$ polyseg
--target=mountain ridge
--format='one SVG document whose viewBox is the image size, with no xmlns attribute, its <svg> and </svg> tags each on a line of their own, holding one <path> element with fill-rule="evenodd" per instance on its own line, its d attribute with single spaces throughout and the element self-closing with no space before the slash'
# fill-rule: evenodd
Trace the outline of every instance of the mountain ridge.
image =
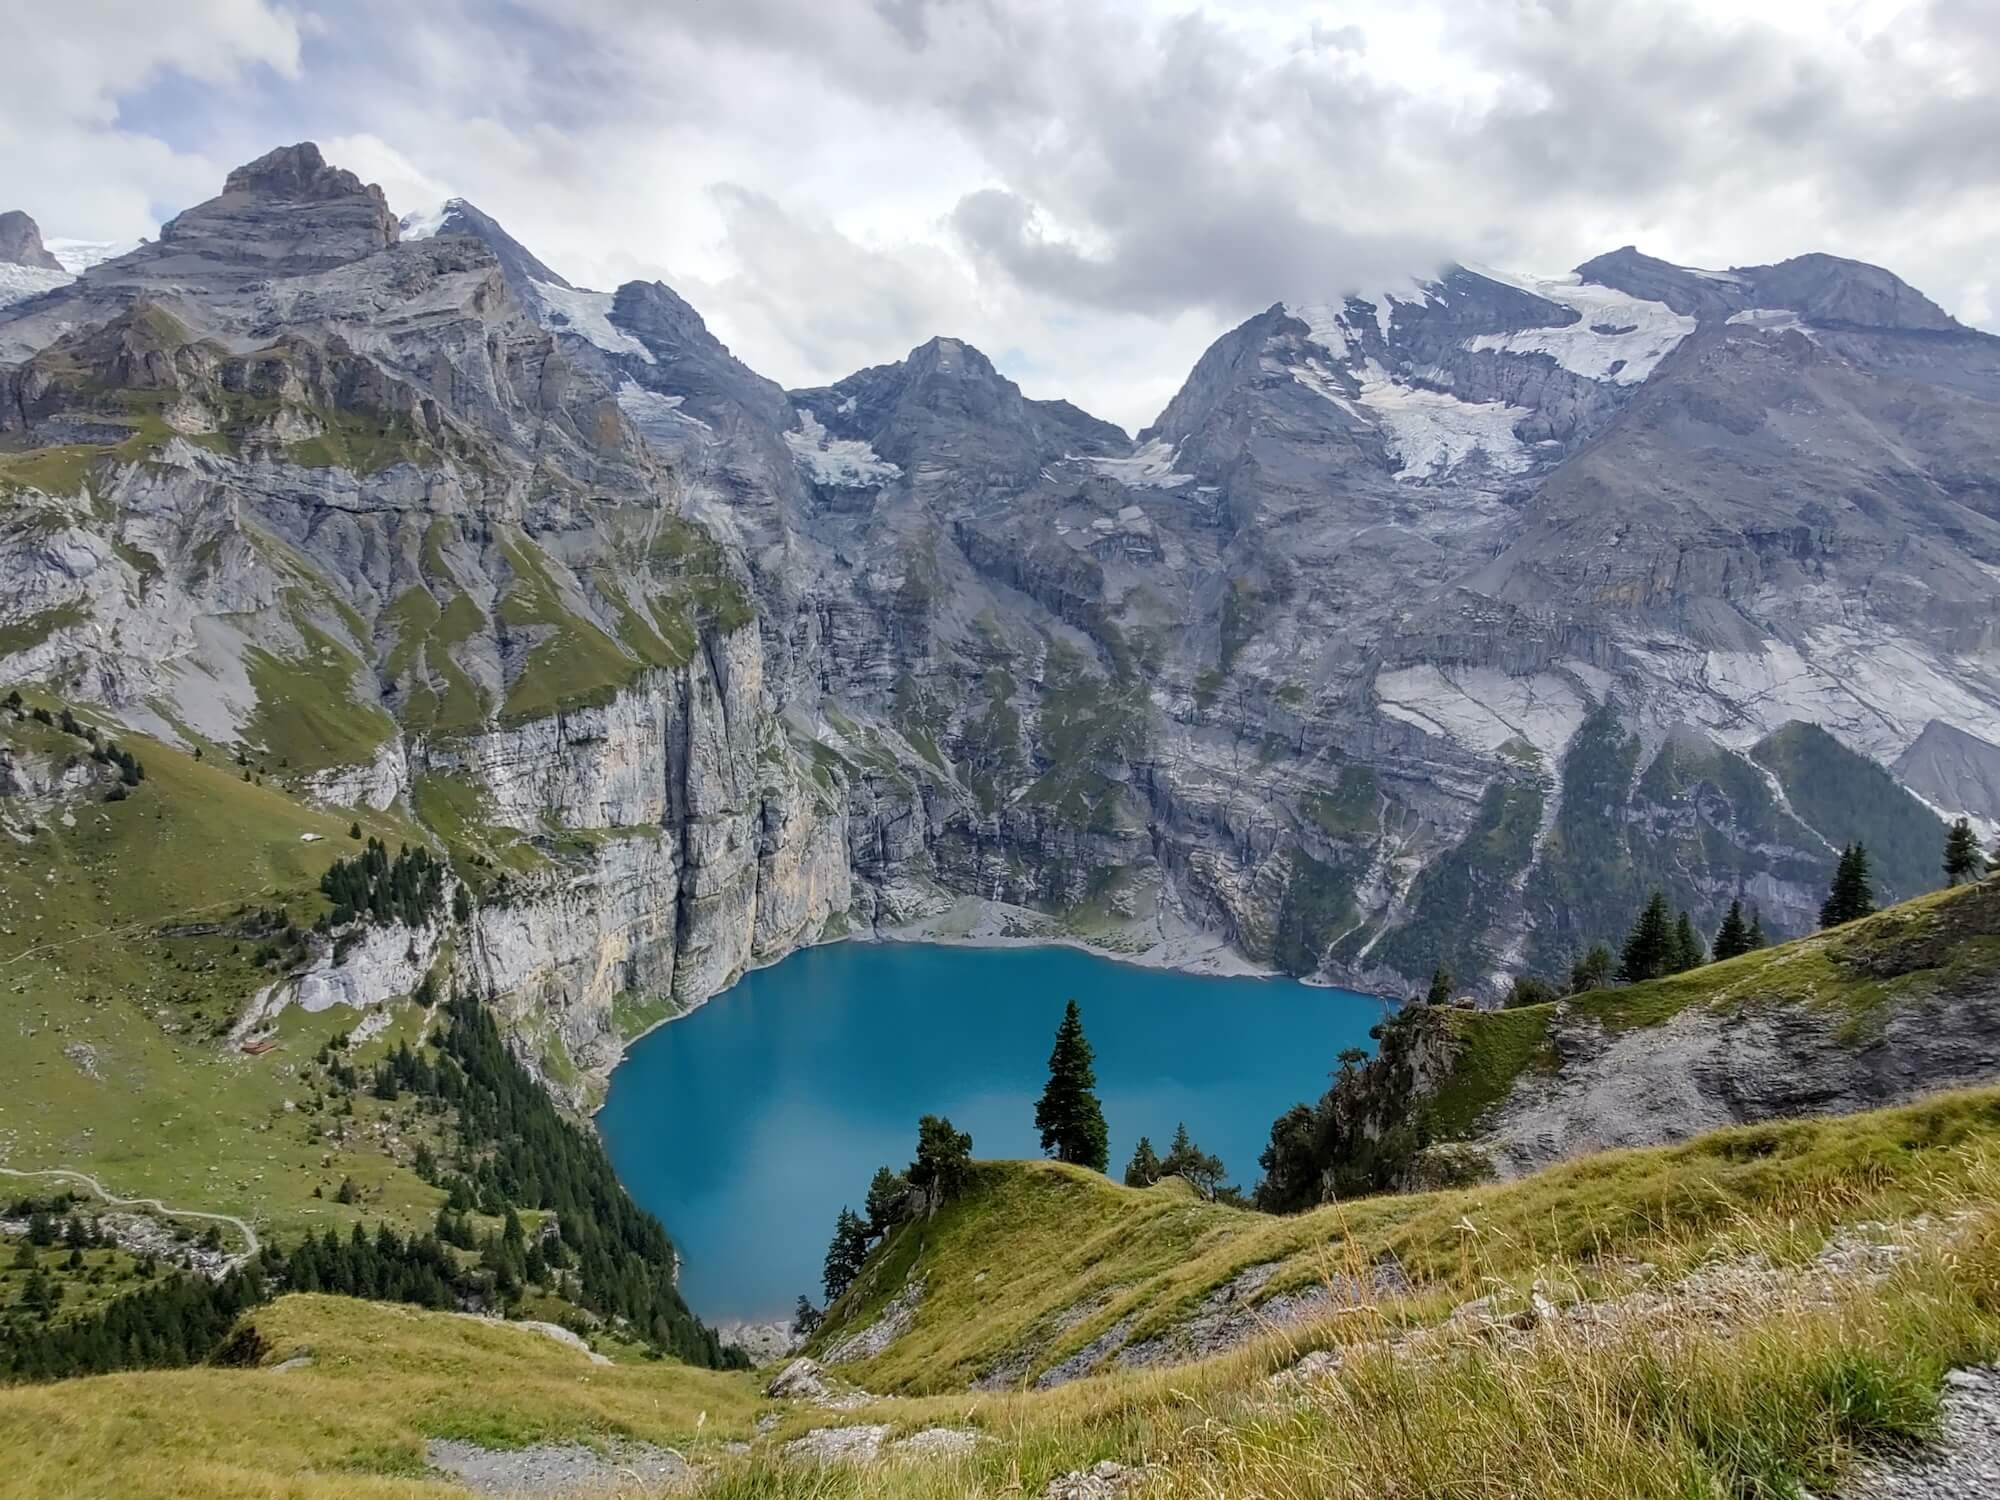
<svg viewBox="0 0 2000 1500">
<path fill-rule="evenodd" d="M 261 631 L 336 642 L 369 756 L 314 769 L 316 796 L 408 803 L 426 777 L 462 778 L 518 832 L 534 821 L 500 767 L 577 714 L 604 718 L 561 762 L 588 784 L 657 762 L 653 673 L 696 669 L 728 726 L 730 848 L 735 893 L 711 886 L 699 802 L 616 797 L 591 819 L 679 817 L 673 924 L 645 941 L 699 953 L 708 905 L 776 900 L 683 995 L 826 929 L 923 926 L 966 902 L 993 901 L 1117 945 L 1211 930 L 1253 961 L 1374 988 L 1413 986 L 1438 962 L 1487 993 L 1548 947 L 1504 936 L 1545 922 L 1544 889 L 1627 888 L 1592 861 L 1660 870 L 1705 924 L 1735 895 L 1797 931 L 1844 827 L 1760 854 L 1782 799 L 1750 752 L 1795 719 L 1828 723 L 1843 753 L 1897 765 L 1926 732 L 1968 765 L 2000 742 L 2000 679 L 1983 591 L 2000 559 L 1986 346 L 1887 272 L 1818 255 L 1718 274 L 1616 250 L 1561 278 L 1504 278 L 1464 268 L 1333 304 L 1279 303 L 1221 336 L 1137 440 L 1065 402 L 1028 400 L 972 346 L 943 336 L 828 386 L 786 392 L 746 367 L 661 283 L 576 288 L 463 199 L 401 227 L 374 190 L 303 144 L 268 153 L 145 245 L 0 316 L 10 395 L 0 420 L 16 494 L 96 561 L 32 589 L 10 673 L 77 672 L 134 724 L 172 737 L 161 668 L 57 617 L 68 608 L 158 631 L 169 596 L 181 639 L 239 640 L 168 658 L 221 744 L 272 712 L 239 663 Z M 125 495 L 145 454 L 168 455 L 183 508 L 250 494 L 272 536 L 306 553 L 311 602 L 220 636 L 170 565 L 157 595 L 80 512 L 28 481 L 67 464 Z M 1611 850 L 1585 851 L 1563 808 L 1593 715 L 1609 714 L 1634 743 Z M 1708 769 L 1655 804 L 1640 775 L 1683 729 L 1714 746 Z M 1748 844 L 1731 888 L 1685 877 L 1673 849 L 1714 829 Z M 60 329 L 157 321 L 181 328 L 117 356 Z M 612 1054 L 602 989 L 563 1021 L 571 1050 Z M 1952 772 L 1958 810 L 2000 828 L 1987 777 Z M 156 390 L 138 429 L 97 392 Z M 1874 576 L 1860 617 L 1837 606 L 1841 577 Z M 42 532 L 17 531 L 14 568 L 47 555 Z M 85 381 L 51 379 L 51 348 L 89 367 Z M 590 663 L 569 689 L 541 684 L 566 659 Z M 209 374 L 202 339 L 232 352 Z"/>
</svg>

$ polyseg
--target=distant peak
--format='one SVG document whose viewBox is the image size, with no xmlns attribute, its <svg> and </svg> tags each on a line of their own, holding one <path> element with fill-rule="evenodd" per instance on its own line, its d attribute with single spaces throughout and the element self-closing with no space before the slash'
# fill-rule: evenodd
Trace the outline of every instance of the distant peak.
<svg viewBox="0 0 2000 1500">
<path fill-rule="evenodd" d="M 23 211 L 11 210 L 0 214 L 0 264 L 10 264 L 42 270 L 63 270 L 62 265 L 44 246 L 36 220 Z"/>
<path fill-rule="evenodd" d="M 380 189 L 367 187 L 353 172 L 328 165 L 315 142 L 304 142 L 276 149 L 230 173 L 225 182 L 224 193 L 258 194 L 300 201 L 323 201 L 370 193 L 380 197 Z"/>
</svg>

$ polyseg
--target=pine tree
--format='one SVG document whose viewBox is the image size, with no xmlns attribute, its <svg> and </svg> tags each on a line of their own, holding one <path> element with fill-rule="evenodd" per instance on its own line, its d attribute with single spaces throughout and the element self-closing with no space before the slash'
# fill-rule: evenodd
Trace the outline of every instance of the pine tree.
<svg viewBox="0 0 2000 1500">
<path fill-rule="evenodd" d="M 1108 1132 L 1096 1094 L 1092 1050 L 1083 1032 L 1077 1002 L 1069 1000 L 1049 1060 L 1050 1077 L 1036 1109 L 1035 1119 L 1044 1152 L 1060 1160 L 1103 1172 L 1108 1165 Z"/>
<path fill-rule="evenodd" d="M 1706 952 L 1687 912 L 1682 910 L 1676 923 L 1673 954 L 1668 965 L 1668 973 L 1681 973 L 1703 965 L 1707 960 Z"/>
<path fill-rule="evenodd" d="M 793 1333 L 801 1339 L 809 1338 L 819 1327 L 824 1315 L 822 1311 L 812 1303 L 808 1296 L 801 1294 L 797 1300 L 792 1328 Z"/>
<path fill-rule="evenodd" d="M 1168 1153 L 1160 1164 L 1162 1175 L 1178 1176 L 1189 1183 L 1205 1198 L 1213 1199 L 1221 1185 L 1226 1169 L 1219 1158 L 1203 1152 L 1192 1141 L 1183 1121 L 1177 1127 Z"/>
<path fill-rule="evenodd" d="M 868 1253 L 868 1235 L 866 1222 L 848 1207 L 843 1207 L 838 1215 L 835 1229 L 825 1258 L 823 1283 L 828 1305 L 838 1300 L 862 1269 Z"/>
<path fill-rule="evenodd" d="M 1667 972 L 1669 963 L 1676 951 L 1675 936 L 1664 893 L 1655 891 L 1627 938 L 1621 954 L 1618 977 L 1628 982 L 1641 982 L 1655 978 Z"/>
<path fill-rule="evenodd" d="M 1975 836 L 1967 819 L 1960 816 L 1949 828 L 1943 853 L 1943 870 L 1948 886 L 1976 879 L 1982 870 L 1982 858 Z"/>
<path fill-rule="evenodd" d="M 1832 885 L 1820 912 L 1820 926 L 1827 929 L 1871 914 L 1875 908 L 1865 846 L 1856 842 L 1843 850 Z"/>
<path fill-rule="evenodd" d="M 1750 932 L 1744 921 L 1740 899 L 1733 901 L 1716 933 L 1712 947 L 1713 959 L 1718 962 L 1739 956 L 1753 948 Z"/>
<path fill-rule="evenodd" d="M 910 1193 L 910 1184 L 906 1178 L 884 1165 L 875 1172 L 864 1205 L 870 1237 L 881 1237 L 904 1217 Z"/>
<path fill-rule="evenodd" d="M 1451 1002 L 1454 978 L 1448 971 L 1441 967 L 1436 967 L 1433 973 L 1425 1000 L 1429 1005 L 1447 1005 Z"/>
<path fill-rule="evenodd" d="M 1761 913 L 1754 910 L 1747 935 L 1748 951 L 1757 951 L 1767 946 L 1768 940 L 1761 923 Z"/>
<path fill-rule="evenodd" d="M 905 1175 L 912 1188 L 920 1195 L 924 1211 L 933 1213 L 962 1189 L 969 1175 L 972 1139 L 969 1133 L 958 1131 L 947 1117 L 926 1115 L 920 1118 L 917 1153 Z"/>
<path fill-rule="evenodd" d="M 1158 1182 L 1163 1174 L 1161 1162 L 1150 1142 L 1149 1137 L 1141 1136 L 1133 1155 L 1125 1170 L 1123 1180 L 1127 1187 L 1143 1188 L 1151 1186 Z"/>
</svg>

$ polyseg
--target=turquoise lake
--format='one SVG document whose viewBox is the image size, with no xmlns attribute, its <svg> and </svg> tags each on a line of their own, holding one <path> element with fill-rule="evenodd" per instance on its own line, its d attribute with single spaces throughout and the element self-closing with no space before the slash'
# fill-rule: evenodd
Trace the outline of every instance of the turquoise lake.
<svg viewBox="0 0 2000 1500">
<path fill-rule="evenodd" d="M 1142 1133 L 1163 1153 L 1179 1119 L 1247 1191 L 1274 1117 L 1297 1101 L 1318 1099 L 1344 1047 L 1374 1048 L 1367 1031 L 1386 1014 L 1380 999 L 1278 979 L 1217 978 L 1150 970 L 1059 947 L 993 949 L 851 942 L 812 948 L 753 974 L 691 1015 L 643 1037 L 614 1074 L 598 1123 L 620 1177 L 638 1202 L 663 1220 L 684 1258 L 683 1289 L 694 1310 L 710 1320 L 788 1316 L 800 1292 L 821 1301 L 821 1266 L 838 1209 L 861 1204 L 875 1168 L 908 1165 L 919 1114 L 942 1113 L 971 1135 L 976 1157 L 1013 1158 L 1040 1154 L 1032 1115 L 1066 999 L 1077 998 L 1092 1046 L 1116 1177 Z"/>
</svg>

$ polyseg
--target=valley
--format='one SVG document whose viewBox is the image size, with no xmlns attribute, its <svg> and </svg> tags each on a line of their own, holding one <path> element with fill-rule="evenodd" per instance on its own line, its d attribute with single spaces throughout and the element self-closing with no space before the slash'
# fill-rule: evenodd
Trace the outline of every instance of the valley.
<svg viewBox="0 0 2000 1500">
<path fill-rule="evenodd" d="M 1137 435 L 1021 386 L 948 331 L 824 386 L 786 390 L 745 365 L 668 285 L 577 286 L 464 199 L 411 211 L 304 141 L 247 162 L 141 243 L 60 260 L 25 214 L 6 215 L 0 309 L 0 1159 L 6 1174 L 0 1493 L 406 1495 L 623 1486 L 717 1496 L 1012 1493 L 1048 1498 L 1318 1492 L 1332 1463 L 1355 1494 L 1817 1494 L 1907 1455 L 2000 1347 L 1994 1214 L 2000 891 L 1983 857 L 2000 833 L 2000 346 L 1882 268 L 1818 253 L 1712 272 L 1618 249 L 1556 276 L 1434 264 L 1386 284 L 1292 287 L 1218 337 Z M 1112 1167 L 1185 1119 L 1245 1197 L 1037 1160 L 1031 1096 L 1061 1001 L 1075 995 L 1096 1046 Z M 705 1319 L 780 1317 L 815 1273 L 836 1206 L 968 1127 L 967 1159 L 915 1159 L 793 1366 L 758 1370 Z M 1654 901 L 1681 929 L 1673 963 L 1604 959 Z M 1829 888 L 1865 844 L 1868 902 L 1822 923 Z M 1760 939 L 1707 962 L 1733 911 Z M 1939 867 L 1952 821 L 1978 857 Z"/>
</svg>

